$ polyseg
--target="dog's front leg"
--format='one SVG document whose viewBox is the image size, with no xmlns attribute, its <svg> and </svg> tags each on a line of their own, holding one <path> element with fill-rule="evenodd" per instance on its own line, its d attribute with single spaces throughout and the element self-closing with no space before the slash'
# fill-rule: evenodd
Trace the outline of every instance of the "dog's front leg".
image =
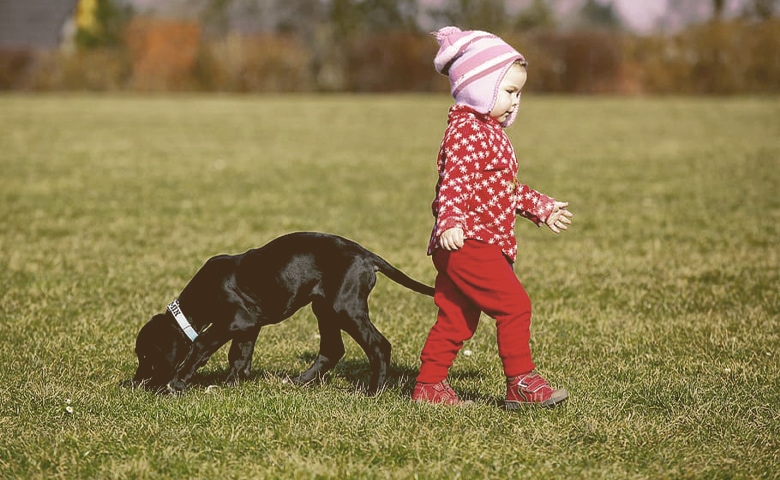
<svg viewBox="0 0 780 480">
<path fill-rule="evenodd" d="M 186 358 L 177 368 L 173 378 L 167 385 L 167 390 L 171 393 L 177 393 L 185 391 L 188 383 L 196 371 L 207 362 L 210 357 L 223 345 L 229 340 L 226 332 L 219 332 L 213 327 L 204 334 L 198 337 L 194 342 Z"/>
<path fill-rule="evenodd" d="M 234 337 L 229 351 L 228 358 L 230 369 L 227 381 L 236 383 L 241 380 L 246 379 L 249 375 L 251 370 L 253 353 L 260 327 L 255 328 Z"/>
</svg>

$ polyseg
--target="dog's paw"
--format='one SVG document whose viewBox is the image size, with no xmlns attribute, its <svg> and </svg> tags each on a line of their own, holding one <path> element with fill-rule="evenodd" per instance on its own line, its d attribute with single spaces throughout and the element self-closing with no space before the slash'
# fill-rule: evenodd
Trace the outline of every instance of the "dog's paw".
<svg viewBox="0 0 780 480">
<path fill-rule="evenodd" d="M 186 384 L 180 380 L 176 379 L 171 381 L 166 384 L 164 393 L 173 395 L 183 393 L 187 388 Z"/>
<path fill-rule="evenodd" d="M 302 387 L 307 386 L 314 384 L 320 384 L 324 383 L 324 376 L 318 373 L 312 374 L 306 372 L 293 378 L 287 377 L 285 383 L 292 383 L 293 385 Z"/>
<path fill-rule="evenodd" d="M 247 379 L 249 375 L 245 373 L 241 373 L 231 370 L 226 379 L 224 383 L 229 386 L 236 386 L 243 381 Z"/>
<path fill-rule="evenodd" d="M 151 380 L 149 379 L 136 380 L 135 378 L 131 378 L 120 382 L 120 388 L 132 390 L 155 390 L 151 385 Z"/>
</svg>

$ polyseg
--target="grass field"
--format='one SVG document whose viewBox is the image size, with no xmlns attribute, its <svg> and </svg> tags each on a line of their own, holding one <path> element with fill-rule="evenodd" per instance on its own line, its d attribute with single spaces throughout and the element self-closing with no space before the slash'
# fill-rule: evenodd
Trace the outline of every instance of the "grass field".
<svg viewBox="0 0 780 480">
<path fill-rule="evenodd" d="M 426 255 L 436 156 L 449 101 L 446 97 L 404 96 L 164 96 L 158 97 L 0 96 L 0 478 L 205 478 L 475 478 L 780 478 L 780 315 L 778 246 L 780 239 L 780 98 L 648 99 L 528 97 L 510 133 L 519 155 L 521 181 L 570 203 L 575 225 L 562 237 L 518 221 L 520 255 L 515 268 L 535 304 L 532 344 L 539 371 L 572 394 L 562 409 L 507 412 L 500 408 L 504 389 L 492 320 L 486 318 L 450 373 L 454 388 L 477 405 L 466 409 L 411 404 L 409 400 L 422 344 L 436 314 L 431 300 L 381 278 L 370 300 L 374 322 L 394 345 L 392 374 L 387 389 L 376 398 L 362 395 L 368 380 L 367 359 L 350 339 L 346 357 L 321 385 L 297 389 L 283 380 L 305 369 L 317 353 L 316 322 L 308 310 L 260 332 L 252 379 L 234 388 L 221 383 L 227 369 L 224 349 L 202 369 L 188 393 L 172 398 L 119 387 L 135 370 L 134 339 L 141 325 L 173 299 L 206 258 L 219 253 L 239 253 L 295 229 L 325 231 L 353 238 L 420 280 L 432 283 L 435 271 Z"/>
</svg>

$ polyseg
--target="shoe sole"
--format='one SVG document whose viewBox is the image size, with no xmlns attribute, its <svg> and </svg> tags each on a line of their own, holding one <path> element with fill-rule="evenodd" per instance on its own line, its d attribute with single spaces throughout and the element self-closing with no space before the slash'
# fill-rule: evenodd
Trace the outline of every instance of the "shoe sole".
<svg viewBox="0 0 780 480">
<path fill-rule="evenodd" d="M 435 406 L 456 407 L 466 407 L 475 405 L 474 401 L 468 400 L 460 400 L 453 402 L 433 402 L 426 399 L 412 399 L 413 403 L 433 405 Z"/>
<path fill-rule="evenodd" d="M 532 402 L 510 401 L 505 401 L 505 408 L 508 410 L 514 410 L 528 406 L 534 406 L 546 408 L 553 408 L 559 405 L 568 399 L 569 395 L 567 391 L 563 389 L 558 389 L 548 399 L 542 402 Z"/>
</svg>

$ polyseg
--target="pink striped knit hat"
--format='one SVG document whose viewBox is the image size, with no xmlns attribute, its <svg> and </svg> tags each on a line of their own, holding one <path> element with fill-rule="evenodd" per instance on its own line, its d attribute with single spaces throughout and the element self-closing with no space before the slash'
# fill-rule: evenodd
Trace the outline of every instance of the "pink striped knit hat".
<svg viewBox="0 0 780 480">
<path fill-rule="evenodd" d="M 457 103 L 464 104 L 481 113 L 489 113 L 494 107 L 500 82 L 512 64 L 518 61 L 525 66 L 526 62 L 522 55 L 496 35 L 482 31 L 462 31 L 452 25 L 433 32 L 440 46 L 434 60 L 434 65 L 437 72 L 450 78 L 452 96 Z M 503 124 L 504 128 L 509 126 L 515 119 L 518 110 L 515 110 Z"/>
</svg>

